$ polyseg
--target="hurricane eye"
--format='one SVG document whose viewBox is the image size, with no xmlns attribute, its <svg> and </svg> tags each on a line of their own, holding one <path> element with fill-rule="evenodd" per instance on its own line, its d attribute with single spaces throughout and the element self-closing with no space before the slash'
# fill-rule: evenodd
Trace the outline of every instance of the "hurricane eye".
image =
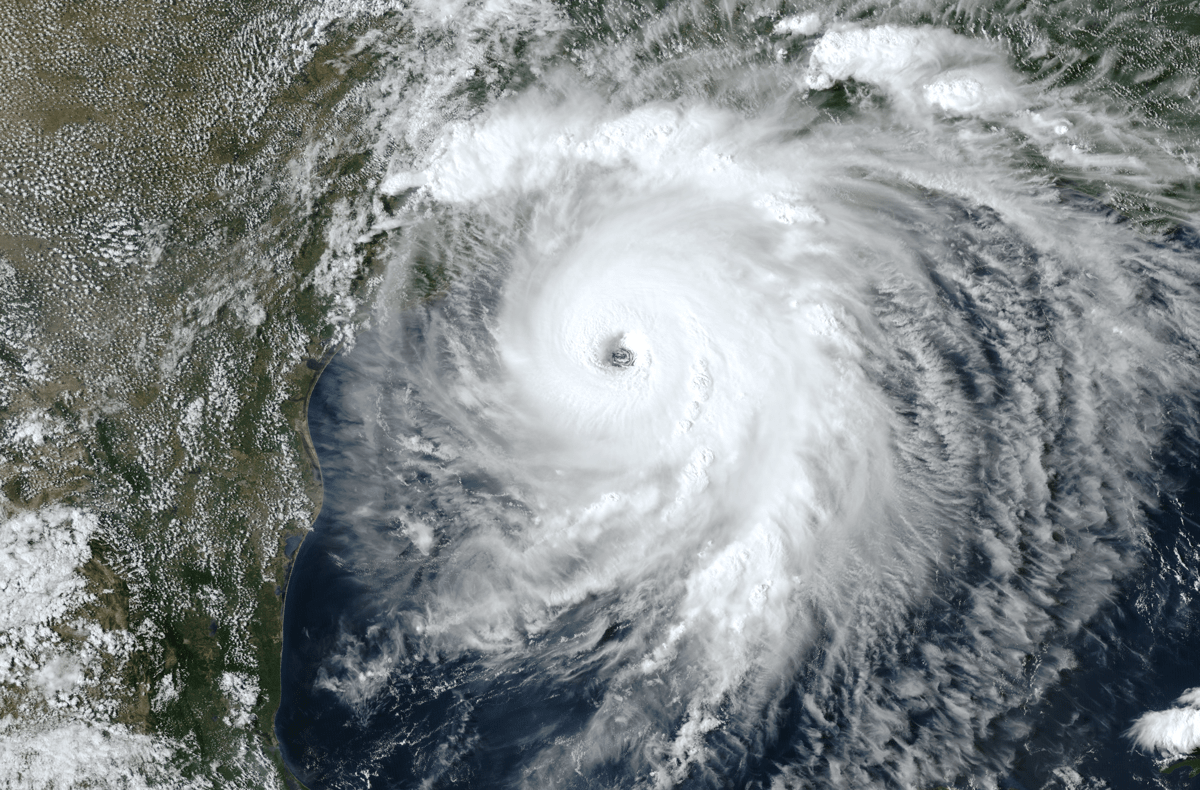
<svg viewBox="0 0 1200 790">
<path fill-rule="evenodd" d="M 636 361 L 636 356 L 631 350 L 622 346 L 619 346 L 610 352 L 608 362 L 611 367 L 618 368 L 628 368 L 633 366 Z"/>
</svg>

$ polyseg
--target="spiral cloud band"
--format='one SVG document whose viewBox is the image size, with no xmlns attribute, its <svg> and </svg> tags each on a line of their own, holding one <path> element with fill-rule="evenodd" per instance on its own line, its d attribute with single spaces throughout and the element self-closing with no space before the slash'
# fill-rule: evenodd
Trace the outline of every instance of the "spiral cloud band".
<svg viewBox="0 0 1200 790">
<path fill-rule="evenodd" d="M 365 734 L 385 716 L 394 734 L 373 745 L 411 783 L 540 787 L 915 786 L 1002 773 L 1033 728 L 1029 712 L 1074 662 L 1072 646 L 1141 559 L 1147 542 L 1144 512 L 1158 494 L 1153 452 L 1168 433 L 1195 431 L 1188 391 L 1195 386 L 1195 253 L 1181 240 L 1151 240 L 1087 197 L 1022 167 L 1031 155 L 1081 168 L 1111 166 L 1114 153 L 1073 147 L 1072 135 L 1110 123 L 1102 114 L 1035 91 L 991 45 L 929 27 L 839 27 L 826 32 L 788 84 L 765 90 L 746 72 L 726 78 L 765 96 L 753 114 L 699 99 L 616 102 L 567 69 L 443 132 L 419 169 L 394 169 L 380 188 L 417 206 L 372 335 L 346 354 L 338 398 L 349 419 L 344 447 L 321 457 L 335 483 L 322 516 L 337 524 L 337 557 L 370 585 L 316 672 L 313 684 L 353 712 Z M 851 80 L 882 96 L 834 119 L 803 97 Z M 444 292 L 416 302 L 403 284 L 414 265 L 453 270 Z M 1162 177 L 1149 152 L 1126 175 L 1140 185 Z"/>
</svg>

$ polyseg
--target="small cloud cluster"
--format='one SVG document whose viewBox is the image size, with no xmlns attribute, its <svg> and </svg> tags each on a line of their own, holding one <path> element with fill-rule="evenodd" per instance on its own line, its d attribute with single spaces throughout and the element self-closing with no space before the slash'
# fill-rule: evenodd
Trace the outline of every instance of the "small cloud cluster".
<svg viewBox="0 0 1200 790">
<path fill-rule="evenodd" d="M 1139 748 L 1171 754 L 1185 754 L 1200 748 L 1200 686 L 1189 690 L 1179 697 L 1171 708 L 1144 714 L 1133 725 L 1127 734 Z"/>
</svg>

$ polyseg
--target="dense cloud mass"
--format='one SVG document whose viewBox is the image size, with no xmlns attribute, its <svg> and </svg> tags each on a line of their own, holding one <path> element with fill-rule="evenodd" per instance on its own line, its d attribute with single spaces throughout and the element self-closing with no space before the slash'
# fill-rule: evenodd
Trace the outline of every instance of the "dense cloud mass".
<svg viewBox="0 0 1200 790">
<path fill-rule="evenodd" d="M 0 4 L 0 785 L 16 788 L 273 788 L 400 787 L 1014 788 L 1048 790 L 1189 786 L 1158 771 L 1200 747 L 1200 475 L 1198 471 L 1200 28 L 1187 4 L 1113 0 L 1043 3 L 640 0 L 33 0 Z"/>
<path fill-rule="evenodd" d="M 1066 678 L 1100 652 L 1103 666 L 1128 659 L 1134 588 L 1153 588 L 1159 603 L 1135 605 L 1151 630 L 1167 622 L 1155 515 L 1194 457 L 1199 314 L 1196 239 L 1164 188 L 1183 172 L 1172 152 L 1096 98 L 1021 74 L 1003 43 L 918 23 L 855 23 L 761 11 L 758 38 L 711 48 L 685 35 L 687 13 L 680 5 L 647 23 L 678 31 L 677 56 L 648 67 L 637 60 L 675 40 L 663 30 L 653 46 L 600 37 L 575 63 L 530 57 L 528 78 L 466 115 L 429 123 L 391 158 L 376 199 L 402 205 L 386 228 L 395 235 L 370 330 L 329 369 L 316 398 L 314 432 L 326 475 L 326 506 L 293 581 L 281 737 L 293 767 L 318 786 L 343 787 L 362 769 L 385 785 L 567 787 L 922 787 L 955 782 L 989 786 L 1018 770 L 1043 783 L 1076 771 L 1090 737 L 1116 737 L 1131 721 L 1081 723 L 1074 735 L 1046 723 Z M 402 91 L 373 106 L 381 129 L 408 122 L 415 101 Z M 1122 191 L 1164 195 L 1135 218 L 1112 209 Z M 302 586 L 328 583 L 338 594 L 320 598 Z M 570 36 L 566 18 L 537 33 Z M 1097 173 L 1112 181 L 1107 198 L 1093 189 Z M 1195 553 L 1193 538 L 1181 533 L 1176 551 Z"/>
</svg>

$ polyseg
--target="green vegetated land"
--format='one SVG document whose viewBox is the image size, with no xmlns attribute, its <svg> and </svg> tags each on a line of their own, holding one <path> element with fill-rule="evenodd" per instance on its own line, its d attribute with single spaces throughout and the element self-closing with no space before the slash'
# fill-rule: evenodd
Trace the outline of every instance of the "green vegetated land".
<svg viewBox="0 0 1200 790">
<path fill-rule="evenodd" d="M 351 89 L 369 82 L 380 61 L 358 36 L 381 20 L 349 21 L 318 36 L 301 2 L 268 0 L 20 2 L 0 8 L 0 248 L 0 517 L 62 505 L 97 515 L 98 527 L 88 538 L 84 603 L 47 623 L 67 654 L 90 640 L 87 625 L 124 638 L 126 648 L 100 653 L 74 697 L 49 700 L 25 683 L 0 684 L 0 716 L 43 729 L 74 718 L 115 724 L 176 746 L 179 777 L 214 786 L 279 787 L 286 781 L 271 727 L 278 704 L 282 601 L 287 575 L 286 540 L 305 533 L 321 504 L 320 480 L 305 422 L 306 400 L 321 367 L 372 298 L 394 244 L 393 232 L 373 232 L 346 243 L 331 241 L 334 225 L 371 228 L 378 214 L 398 214 L 402 199 L 370 199 L 383 154 L 357 123 L 363 109 Z M 462 113 L 533 77 L 506 64 L 534 62 L 528 40 L 496 40 L 478 48 L 479 70 L 443 97 L 449 114 Z M 420 300 L 443 293 L 453 273 L 453 258 L 413 230 L 407 297 Z M 1084 79 L 1098 66 L 1083 58 L 1072 67 L 1048 57 L 1021 63 L 1030 74 L 1064 69 L 1061 83 Z M 1103 32 L 1085 27 L 1063 28 L 1062 52 L 1101 50 Z M 2 442 L 26 424 L 42 426 L 43 439 Z M 567 4 L 581 31 L 590 4 Z M 1146 45 L 1154 57 L 1175 51 L 1171 40 Z M 1150 109 L 1170 121 L 1177 109 L 1165 99 Z M 1200 767 L 1200 754 L 1179 765 Z"/>
<path fill-rule="evenodd" d="M 348 87 L 375 67 L 370 55 L 345 60 L 358 32 L 352 25 L 331 31 L 313 51 L 287 49 L 313 31 L 293 31 L 288 3 L 221 2 L 184 4 L 144 2 L 23 3 L 0 10 L 1 71 L 10 85 L 0 109 L 0 317 L 0 438 L 27 423 L 42 426 L 43 438 L 0 445 L 0 514 L 6 518 L 61 505 L 96 515 L 98 525 L 88 538 L 83 604 L 49 622 L 64 655 L 83 650 L 90 624 L 125 641 L 87 666 L 77 692 L 51 699 L 21 681 L 0 685 L 0 714 L 41 732 L 75 719 L 154 737 L 176 750 L 163 777 L 219 786 L 282 786 L 286 779 L 271 730 L 279 696 L 282 601 L 288 567 L 284 542 L 306 532 L 321 503 L 320 480 L 306 426 L 306 401 L 321 366 L 374 287 L 386 233 L 341 256 L 337 277 L 323 276 L 330 222 L 340 202 L 359 206 L 379 163 L 346 129 L 354 110 L 339 111 Z M 298 160 L 308 163 L 302 174 L 287 169 Z"/>
<path fill-rule="evenodd" d="M 404 303 L 443 294 L 454 271 L 453 255 L 415 233 L 373 229 L 402 212 L 406 197 L 378 197 L 374 191 L 389 151 L 365 117 L 369 102 L 353 88 L 373 83 L 381 59 L 362 37 L 370 25 L 390 36 L 407 34 L 400 18 L 352 18 L 322 31 L 305 3 L 258 0 L 82 2 L 22 2 L 0 8 L 0 70 L 7 80 L 0 113 L 0 437 L 38 436 L 0 444 L 0 514 L 4 519 L 66 507 L 95 518 L 80 569 L 84 587 L 71 611 L 48 616 L 50 642 L 34 646 L 0 633 L 0 646 L 26 668 L 0 684 L 0 716 L 11 716 L 16 755 L 30 771 L 51 770 L 56 758 L 20 733 L 64 732 L 80 721 L 114 739 L 170 752 L 153 766 L 119 758 L 61 782 L 104 784 L 114 771 L 169 786 L 280 787 L 291 783 L 274 742 L 288 540 L 305 534 L 321 504 L 319 469 L 306 431 L 306 401 L 320 370 L 379 289 L 387 259 L 407 251 L 415 262 L 399 289 Z M 495 75 L 486 83 L 465 68 L 434 101 L 463 117 L 525 74 Z M 75 688 L 48 694 L 31 679 L 58 656 L 76 657 L 85 668 Z M 480 64 L 510 62 L 524 43 L 501 36 L 469 52 Z M 434 31 L 420 49 L 456 51 L 458 44 Z M 424 64 L 404 64 L 419 81 Z"/>
<path fill-rule="evenodd" d="M 1189 778 L 1195 779 L 1200 776 L 1200 749 L 1196 749 L 1187 757 L 1172 763 L 1161 770 L 1166 774 L 1172 774 L 1181 769 L 1187 770 Z"/>
</svg>

